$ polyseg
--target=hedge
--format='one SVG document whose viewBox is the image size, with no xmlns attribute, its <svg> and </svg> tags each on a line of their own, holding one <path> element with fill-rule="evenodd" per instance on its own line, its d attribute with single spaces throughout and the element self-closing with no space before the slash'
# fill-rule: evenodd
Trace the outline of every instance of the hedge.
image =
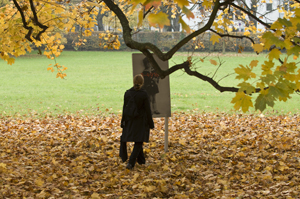
<svg viewBox="0 0 300 199">
<path fill-rule="evenodd" d="M 252 43 L 248 39 L 226 38 L 221 38 L 219 43 L 211 44 L 210 38 L 213 33 L 209 32 L 201 35 L 196 38 L 196 40 L 191 41 L 184 45 L 179 51 L 194 51 L 199 52 L 203 51 L 208 52 L 220 52 L 224 51 L 229 52 L 238 52 L 239 49 L 243 49 L 245 51 L 249 51 L 253 52 Z M 133 40 L 140 42 L 150 42 L 158 46 L 162 51 L 166 51 L 170 49 L 177 43 L 186 36 L 184 32 L 141 32 L 133 35 Z M 107 50 L 102 47 L 104 46 L 99 46 L 99 42 L 104 42 L 104 40 L 99 38 L 99 34 L 103 32 L 96 31 L 89 37 L 83 37 L 80 39 L 86 39 L 85 44 L 78 47 L 74 44 L 79 41 L 78 32 L 65 35 L 66 41 L 65 45 L 65 49 L 70 50 L 92 51 Z M 131 50 L 125 44 L 122 38 L 122 34 L 120 32 L 119 37 L 120 43 L 121 45 L 119 50 Z M 195 43 L 202 43 L 201 47 L 195 49 Z M 233 33 L 238 36 L 242 36 L 244 34 L 241 32 Z M 251 35 L 255 38 L 254 40 L 258 42 L 259 40 L 257 35 Z"/>
</svg>

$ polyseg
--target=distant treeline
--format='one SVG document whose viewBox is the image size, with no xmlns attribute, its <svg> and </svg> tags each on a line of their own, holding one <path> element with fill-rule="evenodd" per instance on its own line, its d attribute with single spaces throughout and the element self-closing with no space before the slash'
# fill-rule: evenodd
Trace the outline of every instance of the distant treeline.
<svg viewBox="0 0 300 199">
<path fill-rule="evenodd" d="M 180 50 L 181 51 L 211 52 L 235 52 L 244 51 L 253 52 L 252 45 L 249 39 L 244 38 L 242 39 L 225 37 L 220 39 L 220 42 L 213 45 L 210 40 L 213 33 L 206 33 L 199 36 L 194 40 L 184 45 Z M 184 38 L 186 33 L 180 32 L 142 32 L 134 34 L 133 39 L 139 42 L 150 42 L 156 45 L 164 51 L 168 50 L 177 43 Z M 68 50 L 93 51 L 106 50 L 99 43 L 103 43 L 103 39 L 99 38 L 99 34 L 103 32 L 96 31 L 89 37 L 81 37 L 81 39 L 86 39 L 85 45 L 78 46 L 74 45 L 79 41 L 79 32 L 71 33 L 65 35 L 65 49 Z M 121 45 L 119 50 L 126 50 L 130 51 L 131 49 L 126 46 L 122 38 L 122 34 L 120 32 L 119 37 L 120 43 Z M 232 33 L 238 36 L 242 36 L 244 32 L 236 32 Z M 259 41 L 257 36 L 255 41 Z"/>
</svg>

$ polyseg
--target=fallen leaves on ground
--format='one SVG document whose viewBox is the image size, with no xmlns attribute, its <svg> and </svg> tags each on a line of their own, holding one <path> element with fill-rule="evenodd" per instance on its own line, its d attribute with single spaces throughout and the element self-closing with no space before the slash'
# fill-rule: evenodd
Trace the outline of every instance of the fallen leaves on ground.
<svg viewBox="0 0 300 199">
<path fill-rule="evenodd" d="M 126 163 L 122 163 L 118 155 L 120 131 L 120 115 L 86 117 L 66 116 L 32 119 L 4 118 L 0 119 L 0 198 L 143 198 L 254 198 L 298 198 L 300 190 L 300 156 L 299 151 L 300 139 L 299 128 L 300 115 L 262 117 L 250 115 L 206 114 L 194 114 L 174 113 L 169 120 L 169 152 L 164 153 L 164 119 L 155 119 L 156 129 L 151 131 L 151 141 L 143 146 L 146 156 L 147 165 L 138 165 L 131 171 L 125 169 Z M 129 149 L 133 149 L 131 143 Z"/>
</svg>

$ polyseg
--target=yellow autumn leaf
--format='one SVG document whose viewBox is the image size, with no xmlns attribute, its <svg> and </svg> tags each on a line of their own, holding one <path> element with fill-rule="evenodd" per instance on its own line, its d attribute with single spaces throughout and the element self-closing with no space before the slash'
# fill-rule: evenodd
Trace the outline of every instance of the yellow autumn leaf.
<svg viewBox="0 0 300 199">
<path fill-rule="evenodd" d="M 212 41 L 213 46 L 215 43 L 219 43 L 219 41 L 221 37 L 219 35 L 215 34 L 213 34 L 210 39 L 210 41 Z"/>
<path fill-rule="evenodd" d="M 263 46 L 260 44 L 254 44 L 253 47 L 254 51 L 258 53 L 262 52 L 263 50 Z"/>
<path fill-rule="evenodd" d="M 91 195 L 91 199 L 101 199 L 100 195 L 98 193 L 94 193 Z"/>
<path fill-rule="evenodd" d="M 4 163 L 0 163 L 0 167 L 4 169 L 6 169 L 6 164 Z"/>
<path fill-rule="evenodd" d="M 98 7 L 99 5 L 99 4 L 94 2 L 86 1 L 86 2 L 88 5 Z"/>
<path fill-rule="evenodd" d="M 235 97 L 232 99 L 231 103 L 235 104 L 234 105 L 235 110 L 239 110 L 241 107 L 243 112 L 247 112 L 249 109 L 249 107 L 253 107 L 253 104 L 251 99 L 253 99 L 248 95 L 247 95 L 243 92 L 237 92 Z"/>
<path fill-rule="evenodd" d="M 143 10 L 140 10 L 138 13 L 138 25 L 137 23 L 138 27 L 141 27 L 143 22 Z"/>
<path fill-rule="evenodd" d="M 165 25 L 168 26 L 170 25 L 170 20 L 169 22 L 168 15 L 166 13 L 160 12 L 157 14 L 152 14 L 154 13 L 149 14 L 148 19 L 149 23 L 151 26 L 155 26 L 157 25 L 161 28 L 163 28 Z"/>
<path fill-rule="evenodd" d="M 42 185 L 43 187 L 44 182 L 41 178 L 37 178 L 35 181 L 35 183 L 36 185 L 41 187 Z"/>
<path fill-rule="evenodd" d="M 15 63 L 15 59 L 14 58 L 10 58 L 7 60 L 7 64 L 11 65 Z"/>
<path fill-rule="evenodd" d="M 204 7 L 204 8 L 208 9 L 212 7 L 213 5 L 213 1 L 211 0 L 204 0 L 202 4 Z"/>
<path fill-rule="evenodd" d="M 186 7 L 184 6 L 189 6 L 189 1 L 187 0 L 174 0 L 175 4 L 176 2 L 177 4 L 180 8 Z"/>
<path fill-rule="evenodd" d="M 252 60 L 250 64 L 248 65 L 252 68 L 251 69 L 257 66 L 257 65 L 259 61 L 257 60 Z"/>
<path fill-rule="evenodd" d="M 154 186 L 148 186 L 144 188 L 146 192 L 151 192 L 155 190 L 157 188 Z"/>
<path fill-rule="evenodd" d="M 272 49 L 268 56 L 269 58 L 269 60 L 275 59 L 278 60 L 280 58 L 281 52 L 280 50 L 275 48 L 276 49 Z"/>
<path fill-rule="evenodd" d="M 244 34 L 246 36 L 250 36 L 250 32 L 249 31 L 245 31 Z"/>
</svg>

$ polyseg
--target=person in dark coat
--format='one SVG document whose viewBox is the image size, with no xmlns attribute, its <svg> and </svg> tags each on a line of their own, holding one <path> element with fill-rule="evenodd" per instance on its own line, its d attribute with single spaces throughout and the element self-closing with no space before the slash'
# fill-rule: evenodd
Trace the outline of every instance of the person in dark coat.
<svg viewBox="0 0 300 199">
<path fill-rule="evenodd" d="M 159 81 L 159 75 L 151 65 L 147 58 L 144 58 L 143 60 L 144 68 L 143 72 L 141 74 L 143 75 L 144 79 L 144 84 L 143 88 L 147 91 L 148 94 L 150 99 L 151 109 L 153 114 L 159 114 L 161 113 L 157 110 L 156 95 L 158 92 L 159 94 L 159 89 L 158 85 Z"/>
<path fill-rule="evenodd" d="M 128 159 L 126 142 L 135 142 L 133 150 L 129 159 L 129 161 L 126 167 L 127 169 L 131 169 L 135 166 L 136 160 L 140 164 L 145 164 L 146 160 L 143 151 L 143 142 L 149 142 L 149 138 L 150 130 L 154 128 L 154 123 L 152 117 L 149 99 L 148 95 L 145 89 L 141 89 L 144 83 L 144 78 L 141 74 L 135 76 L 133 81 L 134 85 L 132 88 L 126 91 L 124 97 L 123 112 L 124 114 L 124 109 L 126 105 L 132 96 L 134 96 L 135 102 L 138 109 L 138 116 L 134 118 L 127 118 L 122 114 L 121 126 L 123 129 L 121 137 L 120 150 L 119 155 L 124 163 Z"/>
</svg>

